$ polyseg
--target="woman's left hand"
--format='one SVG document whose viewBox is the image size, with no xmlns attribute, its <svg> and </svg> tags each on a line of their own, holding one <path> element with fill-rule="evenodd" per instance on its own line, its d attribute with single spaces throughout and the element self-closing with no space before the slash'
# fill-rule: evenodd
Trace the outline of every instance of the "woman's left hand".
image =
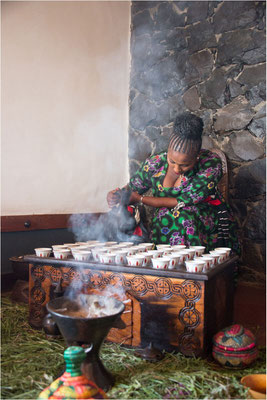
<svg viewBox="0 0 267 400">
<path fill-rule="evenodd" d="M 111 208 L 117 205 L 120 201 L 121 194 L 121 190 L 120 188 L 116 188 L 116 189 L 109 192 L 108 191 L 107 198 L 107 202 L 109 207 Z"/>
</svg>

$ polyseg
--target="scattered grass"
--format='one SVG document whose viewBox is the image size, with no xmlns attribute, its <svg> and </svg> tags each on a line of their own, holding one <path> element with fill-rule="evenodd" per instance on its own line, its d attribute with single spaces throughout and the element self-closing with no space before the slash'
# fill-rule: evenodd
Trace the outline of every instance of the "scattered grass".
<svg viewBox="0 0 267 400">
<path fill-rule="evenodd" d="M 187 358 L 180 354 L 166 353 L 164 359 L 156 363 L 149 363 L 135 356 L 134 349 L 127 349 L 115 344 L 103 344 L 101 352 L 101 358 L 106 367 L 111 371 L 116 380 L 116 384 L 108 393 L 109 398 L 116 399 L 245 399 L 248 391 L 240 383 L 241 377 L 251 373 L 266 373 L 265 348 L 261 348 L 259 357 L 252 367 L 245 370 L 233 370 L 222 368 L 212 360 L 205 360 L 197 358 Z M 47 340 L 43 332 L 32 329 L 27 322 L 28 316 L 28 306 L 12 303 L 9 298 L 2 296 L 2 358 L 1 362 L 2 388 L 1 399 L 36 399 L 41 391 L 50 384 L 64 367 L 63 353 L 65 348 L 64 340 Z"/>
</svg>

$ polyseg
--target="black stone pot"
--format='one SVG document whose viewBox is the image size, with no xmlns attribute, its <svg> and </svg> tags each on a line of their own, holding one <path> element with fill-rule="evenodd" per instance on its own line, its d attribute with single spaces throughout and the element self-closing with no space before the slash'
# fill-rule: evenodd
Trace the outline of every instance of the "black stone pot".
<svg viewBox="0 0 267 400">
<path fill-rule="evenodd" d="M 116 299 L 111 299 L 115 301 L 116 314 L 95 318 L 86 318 L 76 317 L 60 314 L 60 309 L 71 306 L 71 300 L 66 297 L 60 297 L 50 301 L 46 306 L 48 311 L 52 316 L 65 340 L 68 346 L 79 345 L 90 345 L 85 351 L 86 353 L 86 358 L 81 367 L 83 373 L 88 379 L 93 381 L 101 388 L 106 391 L 114 385 L 114 378 L 104 366 L 99 357 L 100 348 L 103 341 L 113 326 L 120 328 L 125 328 L 124 324 L 118 324 L 116 321 L 123 312 L 125 308 L 124 304 L 120 301 Z M 104 299 L 108 301 L 109 297 L 94 295 L 90 295 L 94 297 Z"/>
</svg>

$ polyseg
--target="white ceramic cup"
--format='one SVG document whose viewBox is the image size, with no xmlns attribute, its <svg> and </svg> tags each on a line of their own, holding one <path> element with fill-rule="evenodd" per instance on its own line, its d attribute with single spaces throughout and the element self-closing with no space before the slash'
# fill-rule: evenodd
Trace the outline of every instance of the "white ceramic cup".
<svg viewBox="0 0 267 400">
<path fill-rule="evenodd" d="M 100 254 L 105 253 L 109 252 L 108 251 L 108 249 L 103 247 L 98 247 L 91 249 L 91 252 L 94 260 L 98 262 L 100 261 Z M 74 251 L 75 253 L 75 250 Z"/>
<path fill-rule="evenodd" d="M 185 261 L 189 260 L 190 255 L 189 254 L 187 250 L 188 249 L 186 249 L 179 251 L 179 252 L 181 256 L 180 261 L 180 263 L 185 263 Z"/>
<path fill-rule="evenodd" d="M 90 249 L 96 248 L 95 245 L 96 244 L 91 244 L 87 243 L 86 247 L 87 245 L 87 249 L 92 250 Z"/>
<path fill-rule="evenodd" d="M 114 246 L 114 245 L 118 245 L 118 242 L 114 241 L 108 241 L 103 243 L 105 247 Z"/>
<path fill-rule="evenodd" d="M 194 273 L 198 273 L 202 272 L 203 268 L 205 264 L 205 261 L 202 261 L 198 259 L 193 259 L 195 260 L 189 260 L 185 261 L 186 270 L 189 272 Z"/>
<path fill-rule="evenodd" d="M 132 256 L 136 254 L 137 252 L 137 250 L 133 247 L 128 247 L 130 248 L 126 248 L 127 252 L 127 256 Z"/>
<path fill-rule="evenodd" d="M 168 247 L 170 248 L 164 248 L 163 251 L 164 249 L 163 254 L 163 258 L 164 256 L 168 256 L 173 252 L 172 248 Z"/>
<path fill-rule="evenodd" d="M 222 263 L 227 260 L 227 252 L 222 250 L 214 250 L 210 251 L 210 254 L 215 254 L 219 255 L 219 259 L 218 262 L 221 263 Z"/>
<path fill-rule="evenodd" d="M 142 252 L 143 252 L 143 249 L 137 245 L 133 246 L 132 245 L 131 250 L 133 250 L 135 251 L 135 254 Z"/>
<path fill-rule="evenodd" d="M 209 253 L 209 257 L 212 257 L 214 261 L 213 266 L 214 267 L 216 267 L 219 263 L 219 254 L 213 253 Z"/>
<path fill-rule="evenodd" d="M 172 249 L 175 251 L 183 250 L 186 249 L 186 245 L 175 245 L 171 247 L 173 248 Z"/>
<path fill-rule="evenodd" d="M 180 262 L 180 257 L 181 259 L 180 253 L 176 252 L 177 253 L 172 253 L 168 254 L 168 258 L 170 258 L 170 261 L 168 269 L 175 269 Z"/>
<path fill-rule="evenodd" d="M 156 245 L 158 250 L 162 249 L 166 249 L 171 247 L 171 245 L 169 244 L 158 244 Z"/>
<path fill-rule="evenodd" d="M 204 254 L 205 250 L 205 247 L 203 246 L 190 246 L 189 249 L 194 249 L 195 251 L 195 256 L 198 257 L 199 257 Z"/>
<path fill-rule="evenodd" d="M 69 249 L 67 246 L 63 245 L 52 245 L 52 249 L 54 250 Z"/>
<path fill-rule="evenodd" d="M 120 246 L 116 245 L 111 245 L 109 246 L 105 246 L 105 247 L 109 253 L 117 252 L 117 251 L 122 249 Z"/>
<path fill-rule="evenodd" d="M 214 258 L 206 256 L 201 256 L 194 259 L 199 260 L 205 261 L 205 264 L 203 268 L 203 272 L 208 272 L 214 265 Z"/>
<path fill-rule="evenodd" d="M 138 253 L 142 252 L 146 252 L 147 250 L 146 249 L 146 245 L 142 244 L 140 244 L 136 246 L 138 250 Z"/>
<path fill-rule="evenodd" d="M 159 258 L 152 258 L 152 262 L 153 268 L 158 269 L 168 269 L 170 261 L 170 258 L 168 257 L 161 257 Z"/>
<path fill-rule="evenodd" d="M 184 263 L 183 262 L 183 254 L 181 254 L 182 249 L 181 251 L 176 251 L 169 254 L 168 257 L 173 258 L 171 257 L 176 257 L 178 258 L 177 263 L 178 264 Z"/>
<path fill-rule="evenodd" d="M 137 254 L 132 256 L 127 256 L 128 265 L 132 267 L 139 267 L 143 266 L 144 257 L 141 255 Z"/>
<path fill-rule="evenodd" d="M 74 254 L 75 252 L 84 251 L 92 251 L 86 246 L 87 247 L 83 246 L 79 246 L 75 247 L 71 247 L 70 250 L 71 253 L 74 258 Z"/>
<path fill-rule="evenodd" d="M 195 256 L 195 249 L 190 248 L 185 250 L 189 255 L 189 258 L 187 259 L 192 260 L 193 260 Z"/>
<path fill-rule="evenodd" d="M 154 243 L 142 243 L 142 246 L 143 244 L 146 248 L 146 251 L 151 250 L 153 249 Z"/>
<path fill-rule="evenodd" d="M 91 249 L 87 246 L 89 245 L 81 245 L 77 247 L 72 247 L 73 250 L 89 250 Z"/>
<path fill-rule="evenodd" d="M 70 249 L 76 247 L 76 248 L 80 246 L 79 244 L 73 243 L 64 243 L 64 246 L 68 247 Z"/>
<path fill-rule="evenodd" d="M 116 251 L 115 262 L 118 265 L 126 265 L 127 263 L 127 257 L 126 259 L 127 253 L 129 251 L 125 250 L 121 250 L 123 249 Z"/>
<path fill-rule="evenodd" d="M 68 249 L 57 249 L 57 248 L 53 250 L 54 256 L 57 259 L 66 259 L 71 255 L 71 251 Z"/>
<path fill-rule="evenodd" d="M 151 257 L 152 259 L 151 255 L 150 255 L 146 252 L 142 252 L 144 253 L 139 253 L 137 254 L 144 257 L 143 264 L 141 265 L 145 266 L 149 266 L 151 263 Z"/>
<path fill-rule="evenodd" d="M 99 255 L 99 259 L 101 263 L 106 264 L 115 264 L 115 259 L 116 255 L 115 253 L 111 253 L 105 252 L 107 253 L 100 253 Z"/>
<path fill-rule="evenodd" d="M 98 243 L 94 243 L 94 248 L 103 247 L 105 247 L 105 242 L 96 242 Z"/>
<path fill-rule="evenodd" d="M 91 251 L 87 250 L 81 250 L 79 251 L 74 253 L 73 255 L 75 259 L 76 260 L 83 261 L 87 261 L 89 260 L 91 255 Z"/>
<path fill-rule="evenodd" d="M 88 240 L 90 241 L 86 241 L 86 243 L 92 245 L 90 244 L 95 244 L 100 242 L 97 240 Z"/>
<path fill-rule="evenodd" d="M 221 250 L 226 252 L 227 256 L 228 259 L 230 256 L 231 250 L 233 249 L 226 247 L 221 247 L 213 249 L 216 251 L 220 250 L 218 251 L 222 251 Z"/>
<path fill-rule="evenodd" d="M 129 247 L 134 245 L 134 242 L 128 241 L 122 241 L 124 242 L 119 242 L 122 243 L 127 244 L 128 248 Z"/>
<path fill-rule="evenodd" d="M 38 257 L 49 257 L 52 251 L 52 248 L 34 248 L 35 252 Z"/>
<path fill-rule="evenodd" d="M 161 250 L 151 250 L 147 251 L 148 254 L 152 256 L 152 258 L 157 258 L 162 257 L 164 249 L 163 251 L 163 249 Z"/>
<path fill-rule="evenodd" d="M 127 243 L 121 242 L 119 243 L 118 243 L 116 247 L 119 249 L 122 249 L 130 247 L 129 246 Z"/>
</svg>

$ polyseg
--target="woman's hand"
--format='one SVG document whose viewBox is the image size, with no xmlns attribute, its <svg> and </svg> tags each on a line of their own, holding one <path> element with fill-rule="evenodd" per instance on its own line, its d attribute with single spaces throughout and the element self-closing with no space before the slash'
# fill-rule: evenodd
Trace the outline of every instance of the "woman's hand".
<svg viewBox="0 0 267 400">
<path fill-rule="evenodd" d="M 140 202 L 141 196 L 142 195 L 138 194 L 138 192 L 132 192 L 130 197 L 129 204 L 134 204 Z"/>
<path fill-rule="evenodd" d="M 116 188 L 116 189 L 109 192 L 108 191 L 107 198 L 107 202 L 109 207 L 111 208 L 115 206 L 119 203 L 120 203 L 121 194 L 121 190 L 120 188 Z"/>
</svg>

